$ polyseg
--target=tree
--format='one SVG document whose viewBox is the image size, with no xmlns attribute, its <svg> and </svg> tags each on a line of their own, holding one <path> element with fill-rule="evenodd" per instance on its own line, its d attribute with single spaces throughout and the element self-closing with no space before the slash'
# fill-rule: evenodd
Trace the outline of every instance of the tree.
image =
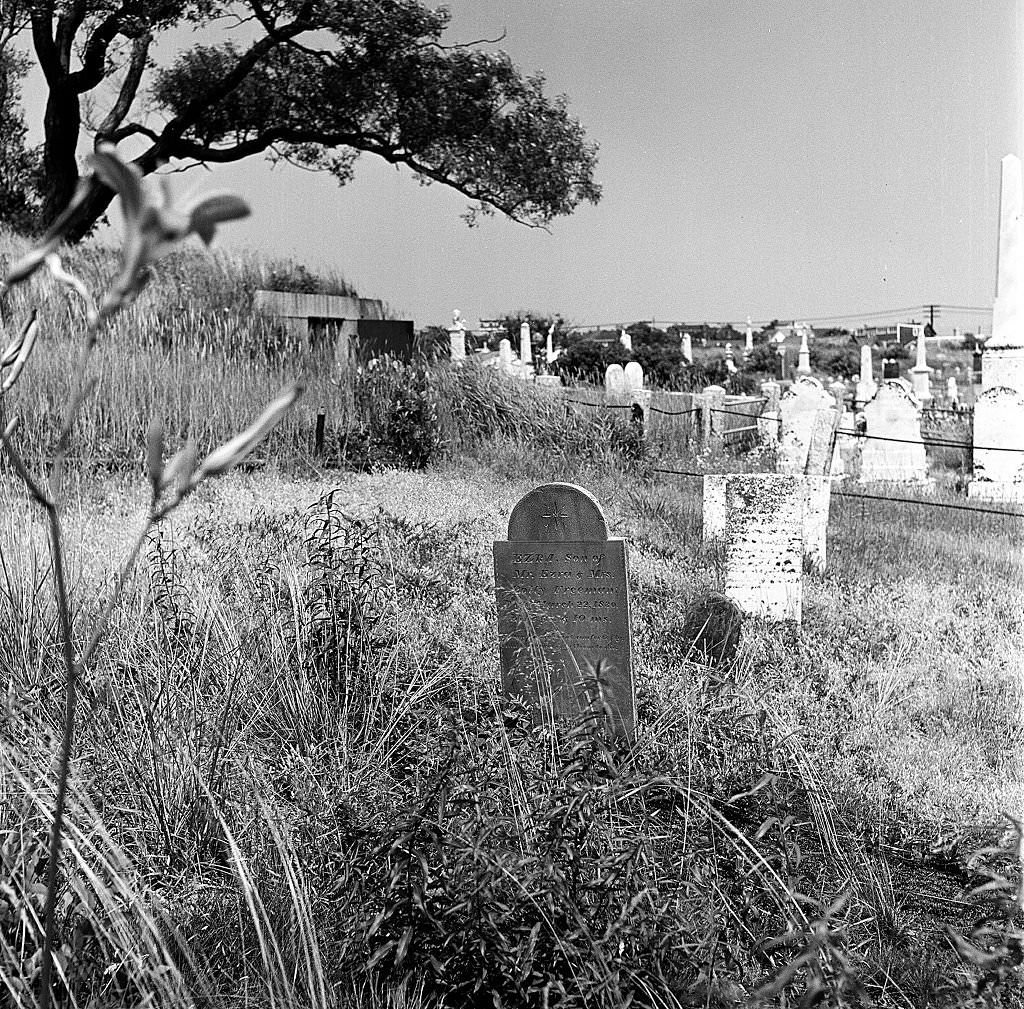
<svg viewBox="0 0 1024 1009">
<path fill-rule="evenodd" d="M 0 8 L 0 46 L 27 37 L 45 79 L 47 95 L 43 131 L 40 226 L 46 227 L 70 202 L 80 179 L 76 153 L 83 130 L 98 144 L 129 141 L 145 145 L 133 162 L 145 176 L 170 162 L 181 166 L 233 162 L 259 154 L 330 173 L 342 184 L 350 179 L 358 153 L 369 152 L 412 170 L 424 183 L 441 182 L 471 199 L 467 220 L 498 211 L 523 224 L 542 227 L 586 201 L 597 203 L 601 189 L 593 180 L 597 150 L 568 112 L 565 96 L 548 97 L 542 75 L 523 76 L 504 52 L 482 50 L 477 43 L 448 45 L 441 40 L 450 20 L 445 8 L 432 10 L 418 0 L 14 0 Z M 223 31 L 225 23 L 256 40 L 197 46 L 179 53 L 169 66 L 156 68 L 153 50 L 162 35 L 177 27 Z M 72 241 L 88 233 L 114 196 L 104 185 L 92 182 L 79 196 L 67 234 Z"/>
<path fill-rule="evenodd" d="M 0 219 L 14 230 L 23 233 L 30 232 L 39 209 L 38 201 L 40 165 L 38 154 L 25 148 L 26 127 L 19 107 L 20 97 L 20 82 L 27 67 L 27 60 L 0 48 Z"/>
</svg>

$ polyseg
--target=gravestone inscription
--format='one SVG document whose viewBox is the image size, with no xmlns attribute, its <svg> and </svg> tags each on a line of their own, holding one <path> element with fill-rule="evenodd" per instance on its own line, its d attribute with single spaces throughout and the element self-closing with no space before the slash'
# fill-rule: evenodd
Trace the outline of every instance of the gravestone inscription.
<svg viewBox="0 0 1024 1009">
<path fill-rule="evenodd" d="M 522 696 L 536 710 L 549 716 L 575 716 L 585 711 L 605 709 L 615 733 L 633 739 L 635 717 L 625 540 L 608 537 L 606 520 L 597 501 L 585 490 L 572 484 L 552 483 L 534 489 L 522 498 L 510 515 L 507 541 L 494 542 L 495 580 L 501 672 L 504 694 Z"/>
</svg>

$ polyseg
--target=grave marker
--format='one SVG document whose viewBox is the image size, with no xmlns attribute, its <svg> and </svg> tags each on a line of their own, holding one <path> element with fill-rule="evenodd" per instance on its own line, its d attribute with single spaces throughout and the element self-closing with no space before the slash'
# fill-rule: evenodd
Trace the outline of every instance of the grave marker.
<svg viewBox="0 0 1024 1009">
<path fill-rule="evenodd" d="M 625 392 L 630 393 L 643 389 L 644 381 L 644 374 L 643 369 L 640 363 L 636 361 L 629 361 L 624 368 Z"/>
<path fill-rule="evenodd" d="M 779 473 L 794 474 L 807 472 L 828 473 L 824 456 L 819 456 L 822 451 L 821 440 L 827 427 L 829 442 L 838 416 L 833 397 L 826 392 L 821 383 L 813 377 L 803 376 L 796 380 L 780 399 L 781 438 L 777 459 L 777 469 Z M 811 458 L 812 444 L 817 453 Z"/>
<path fill-rule="evenodd" d="M 625 540 L 608 537 L 606 520 L 597 501 L 586 490 L 570 484 L 552 483 L 534 489 L 520 500 L 509 517 L 508 540 L 493 543 L 500 660 L 504 693 L 523 696 L 534 709 L 556 716 L 575 716 L 602 703 L 607 707 L 614 733 L 633 739 L 635 718 Z"/>
<path fill-rule="evenodd" d="M 790 620 L 800 623 L 802 619 L 802 577 L 805 537 L 812 531 L 805 528 L 809 494 L 812 490 L 807 476 L 755 473 L 718 475 L 724 494 L 724 531 L 722 537 L 725 555 L 724 592 L 738 603 L 748 615 L 779 621 Z M 820 477 L 826 494 L 828 481 Z M 815 531 L 821 518 L 816 516 Z"/>
<path fill-rule="evenodd" d="M 883 380 L 875 396 L 864 407 L 866 435 L 861 454 L 860 480 L 864 482 L 883 481 L 921 483 L 927 481 L 927 464 L 925 448 L 921 435 L 920 404 L 913 394 L 910 384 L 903 379 Z"/>
</svg>

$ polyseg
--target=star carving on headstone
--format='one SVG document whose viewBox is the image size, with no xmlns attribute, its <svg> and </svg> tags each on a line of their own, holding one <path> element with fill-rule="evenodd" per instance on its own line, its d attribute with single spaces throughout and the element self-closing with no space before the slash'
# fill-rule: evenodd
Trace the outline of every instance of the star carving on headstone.
<svg viewBox="0 0 1024 1009">
<path fill-rule="evenodd" d="M 568 519 L 568 513 L 553 506 L 548 509 L 548 512 L 541 516 L 545 521 L 545 529 L 565 523 Z"/>
</svg>

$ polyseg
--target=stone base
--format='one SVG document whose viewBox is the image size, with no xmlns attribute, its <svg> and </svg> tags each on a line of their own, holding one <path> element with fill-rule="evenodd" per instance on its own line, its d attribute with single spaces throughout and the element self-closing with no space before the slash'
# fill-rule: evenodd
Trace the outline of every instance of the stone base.
<svg viewBox="0 0 1024 1009">
<path fill-rule="evenodd" d="M 968 483 L 967 494 L 970 500 L 1001 503 L 1024 504 L 1024 484 L 979 480 L 973 480 Z"/>
</svg>

